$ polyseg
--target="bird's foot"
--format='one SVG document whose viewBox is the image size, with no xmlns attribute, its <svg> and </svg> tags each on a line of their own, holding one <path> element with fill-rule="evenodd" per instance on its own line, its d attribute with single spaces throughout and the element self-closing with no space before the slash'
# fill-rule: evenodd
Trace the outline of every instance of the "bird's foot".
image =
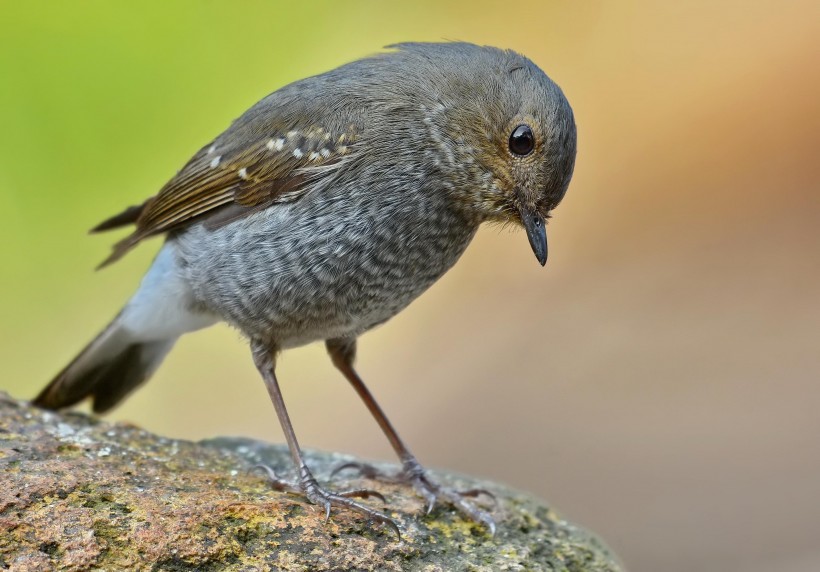
<svg viewBox="0 0 820 572">
<path fill-rule="evenodd" d="M 357 489 L 335 492 L 329 491 L 320 486 L 307 467 L 303 465 L 300 469 L 299 483 L 293 483 L 278 476 L 272 468 L 266 465 L 259 465 L 254 468 L 264 470 L 274 490 L 287 492 L 306 497 L 308 501 L 323 508 L 325 513 L 325 523 L 329 520 L 332 507 L 343 508 L 360 514 L 375 522 L 388 526 L 395 532 L 399 540 L 401 540 L 401 532 L 396 521 L 382 513 L 352 500 L 354 498 L 376 498 L 386 503 L 385 497 L 376 491 L 369 489 Z"/>
<path fill-rule="evenodd" d="M 331 478 L 341 471 L 350 469 L 355 470 L 363 477 L 383 482 L 412 485 L 416 492 L 426 500 L 426 514 L 431 513 L 437 501 L 442 500 L 452 505 L 465 516 L 475 522 L 483 524 L 487 529 L 491 536 L 495 536 L 496 528 L 495 521 L 489 512 L 481 509 L 467 499 L 474 499 L 483 496 L 489 498 L 495 506 L 496 498 L 490 491 L 480 488 L 465 490 L 458 490 L 441 485 L 429 476 L 426 471 L 414 457 L 410 456 L 403 460 L 403 468 L 398 474 L 388 474 L 369 464 L 357 462 L 349 462 L 336 467 L 332 473 Z"/>
</svg>

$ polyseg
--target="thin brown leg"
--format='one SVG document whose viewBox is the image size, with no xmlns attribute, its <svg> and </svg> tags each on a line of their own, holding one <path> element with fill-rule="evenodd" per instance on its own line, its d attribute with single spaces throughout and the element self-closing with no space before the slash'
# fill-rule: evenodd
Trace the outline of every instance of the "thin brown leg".
<svg viewBox="0 0 820 572">
<path fill-rule="evenodd" d="M 444 498 L 473 520 L 485 524 L 491 535 L 495 535 L 496 527 L 494 520 L 488 513 L 477 508 L 465 498 L 486 495 L 494 500 L 494 496 L 488 491 L 481 489 L 460 492 L 440 485 L 430 478 L 423 467 L 404 443 L 387 417 L 353 367 L 356 351 L 356 339 L 335 339 L 326 341 L 326 346 L 332 361 L 335 366 L 346 378 L 360 397 L 386 436 L 403 465 L 403 472 L 397 477 L 386 477 L 373 467 L 362 463 L 346 463 L 335 469 L 334 474 L 347 468 L 355 468 L 364 476 L 371 478 L 381 478 L 385 480 L 411 483 L 417 492 L 423 496 L 427 502 L 427 514 L 431 511 L 438 497 Z"/>
<path fill-rule="evenodd" d="M 361 489 L 336 493 L 331 493 L 320 486 L 306 464 L 289 417 L 275 373 L 275 349 L 260 341 L 251 341 L 251 349 L 255 365 L 262 376 L 286 438 L 294 464 L 298 470 L 298 489 L 311 502 L 324 507 L 327 520 L 332 506 L 341 507 L 360 513 L 375 521 L 390 526 L 400 539 L 400 531 L 396 522 L 382 513 L 351 500 L 351 496 L 364 498 L 375 496 L 384 499 L 381 495 L 372 491 Z M 280 483 L 271 469 L 265 467 L 278 490 L 293 489 L 297 487 L 284 486 Z"/>
<path fill-rule="evenodd" d="M 395 452 L 402 462 L 415 458 L 404 443 L 378 404 L 353 367 L 356 349 L 356 340 L 331 340 L 326 342 L 329 354 L 334 365 L 347 379 L 364 403 L 386 436 Z"/>
</svg>

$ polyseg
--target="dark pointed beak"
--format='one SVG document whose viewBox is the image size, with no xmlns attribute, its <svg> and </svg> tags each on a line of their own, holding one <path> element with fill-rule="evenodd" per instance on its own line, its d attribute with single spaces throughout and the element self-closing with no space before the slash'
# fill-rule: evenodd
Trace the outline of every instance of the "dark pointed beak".
<svg viewBox="0 0 820 572">
<path fill-rule="evenodd" d="M 521 219 L 527 233 L 530 245 L 539 263 L 544 266 L 547 260 L 548 254 L 548 250 L 544 218 L 539 213 L 525 208 L 521 208 L 520 213 Z"/>
</svg>

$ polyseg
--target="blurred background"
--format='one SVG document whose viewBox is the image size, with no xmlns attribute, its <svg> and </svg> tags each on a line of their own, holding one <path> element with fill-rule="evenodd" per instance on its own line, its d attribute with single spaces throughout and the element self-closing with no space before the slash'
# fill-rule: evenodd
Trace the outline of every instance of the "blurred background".
<svg viewBox="0 0 820 572">
<path fill-rule="evenodd" d="M 807 572 L 820 570 L 820 263 L 820 5 L 815 1 L 572 2 L 417 2 L 403 6 L 377 2 L 192 2 L 0 2 L 0 387 L 21 398 L 31 397 L 115 314 L 137 284 L 161 241 L 149 241 L 115 266 L 93 272 L 119 235 L 86 237 L 87 228 L 154 193 L 201 146 L 258 99 L 290 81 L 321 72 L 399 41 L 458 39 L 516 49 L 529 56 L 561 85 L 576 112 L 580 151 L 571 189 L 550 225 L 550 261 L 544 270 L 535 261 L 523 233 L 484 229 L 458 265 L 404 313 L 360 341 L 359 370 L 418 457 L 429 465 L 480 475 L 531 491 L 604 537 L 634 572 L 701 570 Z M 229 434 L 284 441 L 273 410 L 240 335 L 221 326 L 183 338 L 151 382 L 111 415 L 166 435 L 194 439 Z M 393 452 L 354 394 L 317 345 L 285 353 L 279 375 L 302 444 L 389 460 Z"/>
</svg>

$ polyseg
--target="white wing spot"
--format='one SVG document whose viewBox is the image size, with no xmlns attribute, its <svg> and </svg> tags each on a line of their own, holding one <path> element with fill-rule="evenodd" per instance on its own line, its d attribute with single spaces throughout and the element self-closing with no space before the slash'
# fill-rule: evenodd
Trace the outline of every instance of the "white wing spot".
<svg viewBox="0 0 820 572">
<path fill-rule="evenodd" d="M 327 148 L 323 148 L 320 150 L 320 154 L 325 158 L 327 158 L 329 157 L 331 153 L 330 152 Z"/>
<path fill-rule="evenodd" d="M 295 148 L 293 152 L 293 156 L 297 158 L 297 159 L 302 157 L 303 156 L 303 152 L 298 148 Z"/>
<path fill-rule="evenodd" d="M 290 138 L 294 137 L 298 135 L 298 131 L 294 130 L 287 132 L 287 137 Z"/>
<path fill-rule="evenodd" d="M 216 156 L 210 163 L 210 167 L 212 168 L 217 168 L 221 160 L 221 156 Z"/>
<path fill-rule="evenodd" d="M 207 150 L 207 154 L 211 154 L 215 151 L 216 147 L 217 146 L 213 145 Z"/>
<path fill-rule="evenodd" d="M 238 175 L 241 179 L 246 180 L 248 179 L 248 174 L 246 168 L 242 167 L 244 168 L 239 169 L 238 174 Z"/>
<path fill-rule="evenodd" d="M 319 153 L 315 152 L 311 152 L 309 155 L 309 160 L 313 161 L 317 160 L 320 156 Z"/>
</svg>

